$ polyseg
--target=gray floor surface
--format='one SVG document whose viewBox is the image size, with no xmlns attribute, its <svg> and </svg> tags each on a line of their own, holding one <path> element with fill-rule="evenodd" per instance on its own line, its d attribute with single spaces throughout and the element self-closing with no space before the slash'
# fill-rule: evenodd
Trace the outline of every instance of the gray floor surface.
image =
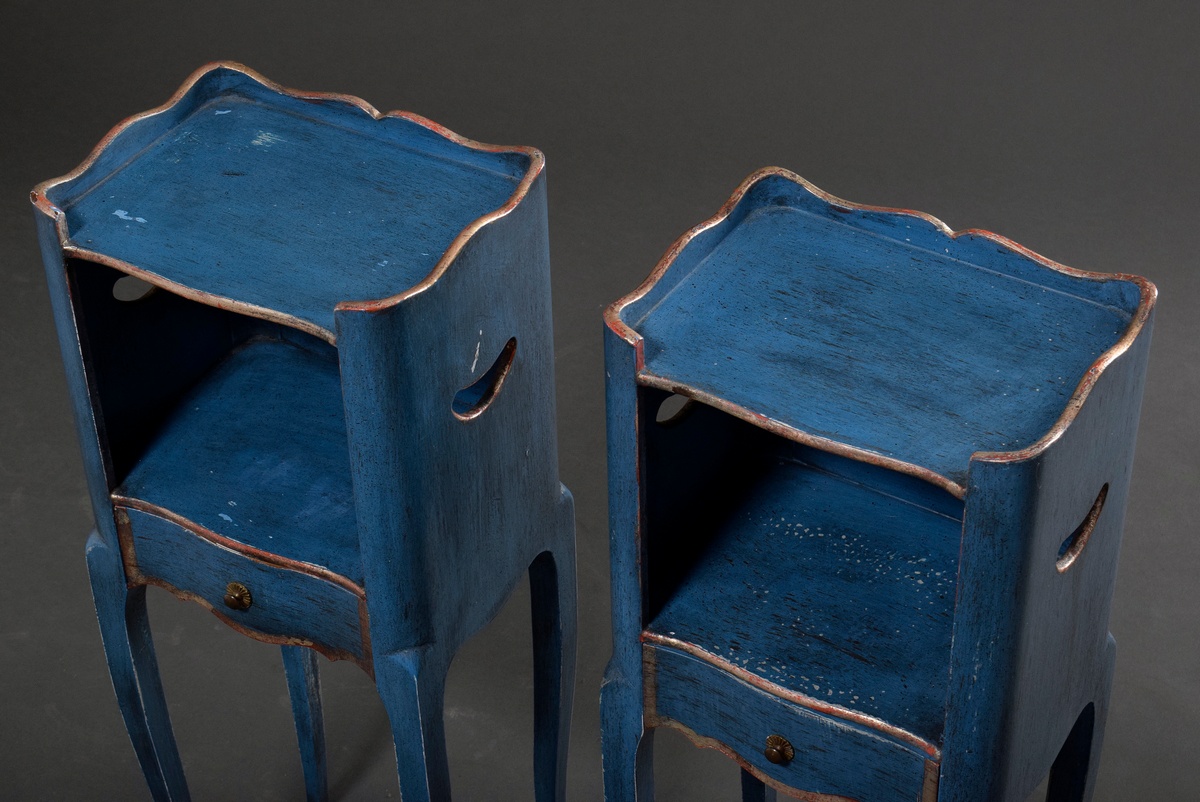
<svg viewBox="0 0 1200 802">
<path fill-rule="evenodd" d="M 1199 173 L 1197 9 L 1183 4 L 1090 4 L 1085 12 L 1053 11 L 1040 4 L 729 3 L 721 14 L 698 4 L 233 3 L 51 3 L 8 0 L 0 11 L 3 113 L 0 117 L 0 768 L 0 799 L 138 799 L 147 797 L 105 671 L 82 558 L 90 514 L 26 193 L 35 183 L 71 170 L 118 119 L 162 103 L 194 68 L 216 58 L 238 59 L 286 86 L 357 94 L 381 109 L 412 109 L 476 140 L 537 145 L 548 155 L 562 477 L 577 496 L 582 631 L 569 783 L 572 799 L 601 799 L 598 689 L 610 648 L 601 309 L 637 285 L 676 236 L 713 213 L 746 174 L 769 163 L 788 167 L 836 195 L 863 203 L 924 209 L 956 227 L 990 228 L 1066 264 L 1094 270 L 1140 272 L 1159 284 L 1160 303 L 1112 621 L 1120 652 L 1097 800 L 1190 800 L 1200 774 L 1200 652 L 1197 640 L 1200 492 L 1197 224 Z M 304 793 L 277 649 L 238 636 L 201 609 L 151 589 L 151 614 L 178 739 L 195 799 L 299 799 Z M 469 643 L 453 667 L 445 703 L 453 780 L 458 800 L 530 799 L 532 727 L 527 588 L 521 586 L 493 624 Z M 367 678 L 350 665 L 322 663 L 333 792 L 341 800 L 396 798 L 394 767 L 385 715 Z M 736 767 L 668 731 L 660 736 L 656 763 L 660 800 L 730 800 L 738 795 Z"/>
</svg>

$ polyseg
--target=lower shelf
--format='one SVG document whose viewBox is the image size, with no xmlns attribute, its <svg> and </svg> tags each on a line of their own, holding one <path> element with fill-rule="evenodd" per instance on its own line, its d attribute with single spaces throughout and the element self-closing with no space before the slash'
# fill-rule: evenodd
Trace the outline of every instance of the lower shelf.
<svg viewBox="0 0 1200 802">
<path fill-rule="evenodd" d="M 179 404 L 113 495 L 117 505 L 135 507 L 191 523 L 250 548 L 330 571 L 362 587 L 363 583 L 338 367 L 334 360 L 281 340 L 257 339 L 244 344 L 213 369 Z"/>
<path fill-rule="evenodd" d="M 809 700 L 815 709 L 834 709 L 876 719 L 934 745 L 940 742 L 947 688 L 961 521 L 794 459 L 762 454 L 754 458 L 754 465 L 732 465 L 729 471 L 757 474 L 727 507 L 695 518 L 671 558 L 686 569 L 670 579 L 643 637 L 647 642 L 676 647 L 715 664 L 729 666 L 758 685 L 764 682 Z"/>
</svg>

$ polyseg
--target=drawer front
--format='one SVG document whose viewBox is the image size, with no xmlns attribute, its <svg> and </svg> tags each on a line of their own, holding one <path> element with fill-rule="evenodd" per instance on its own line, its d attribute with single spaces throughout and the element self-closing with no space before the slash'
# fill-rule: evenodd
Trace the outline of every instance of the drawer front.
<svg viewBox="0 0 1200 802">
<path fill-rule="evenodd" d="M 118 508 L 129 516 L 128 538 L 133 548 L 136 571 L 131 574 L 151 583 L 160 581 L 183 593 L 202 598 L 224 621 L 274 639 L 310 641 L 332 657 L 349 657 L 360 661 L 366 658 L 359 596 L 344 587 L 321 578 L 268 564 L 201 537 L 174 522 L 133 508 Z M 224 599 L 230 582 L 240 583 L 249 591 L 250 603 L 246 609 L 230 609 Z"/>
<path fill-rule="evenodd" d="M 801 798 L 864 802 L 936 799 L 937 766 L 923 752 L 869 729 L 813 711 L 770 694 L 747 683 L 716 666 L 670 647 L 648 644 L 644 646 L 646 669 L 646 712 L 649 726 L 672 726 L 682 729 L 700 746 L 718 748 L 752 767 L 759 775 L 785 787 L 812 795 Z M 765 756 L 769 736 L 783 738 L 790 750 L 773 738 L 781 764 L 774 763 Z"/>
</svg>

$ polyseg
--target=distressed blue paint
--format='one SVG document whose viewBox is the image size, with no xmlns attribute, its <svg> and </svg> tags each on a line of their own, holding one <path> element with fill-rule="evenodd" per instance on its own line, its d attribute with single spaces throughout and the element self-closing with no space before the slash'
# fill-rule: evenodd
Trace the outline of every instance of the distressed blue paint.
<svg viewBox="0 0 1200 802">
<path fill-rule="evenodd" d="M 149 785 L 158 799 L 186 795 L 144 622 L 143 585 L 156 582 L 208 605 L 245 634 L 282 644 L 310 799 L 325 794 L 319 691 L 312 657 L 295 644 L 354 660 L 374 675 L 392 725 L 405 802 L 450 796 L 441 707 L 446 670 L 462 642 L 492 618 L 526 570 L 530 574 L 534 639 L 535 787 L 541 801 L 563 798 L 575 664 L 575 563 L 573 502 L 557 471 L 545 179 L 537 151 L 477 148 L 434 126 L 397 116 L 378 120 L 352 98 L 289 95 L 235 65 L 216 65 L 198 74 L 171 106 L 123 127 L 77 176 L 34 192 L 42 247 L 99 530 L 89 553 L 98 610 L 120 703 Z M 134 303 L 114 300 L 111 287 L 124 271 L 146 274 L 163 288 Z M 229 580 L 246 583 L 254 600 L 248 610 L 226 610 L 222 599 Z M 462 389 L 478 390 L 455 415 L 455 398 Z M 424 280 L 419 293 L 392 297 Z"/>
<path fill-rule="evenodd" d="M 781 785 L 810 793 L 838 795 L 861 800 L 919 800 L 925 771 L 925 754 L 864 727 L 859 727 L 782 700 L 737 679 L 710 664 L 668 647 L 647 647 L 653 650 L 654 717 L 683 724 L 696 737 L 712 739 L 733 752 L 760 774 Z M 794 746 L 795 758 L 783 765 L 773 764 L 763 756 L 767 735 L 781 735 Z"/>
<path fill-rule="evenodd" d="M 759 430 L 707 407 L 663 432 L 662 438 L 705 442 L 715 416 L 734 421 L 740 431 L 730 434 L 734 443 L 758 442 L 729 454 L 704 480 L 707 486 L 680 487 L 676 505 L 652 511 L 647 531 L 665 545 L 651 557 L 651 580 L 664 584 L 651 595 L 665 597 L 645 628 L 652 633 L 686 641 L 781 688 L 888 721 L 932 743 L 939 739 L 943 722 L 961 521 L 931 512 L 914 501 L 886 495 L 861 482 L 871 474 L 854 470 L 863 464 L 840 459 L 844 477 L 816 469 L 802 460 L 806 451 L 773 437 L 754 438 Z M 668 490 L 656 472 L 678 464 L 667 454 L 652 453 L 646 491 L 650 496 Z"/>
<path fill-rule="evenodd" d="M 1082 281 L 1068 287 L 1000 273 L 983 240 L 974 244 L 940 235 L 920 218 L 901 217 L 884 236 L 877 227 L 863 228 L 861 214 L 821 213 L 810 208 L 819 200 L 795 184 L 792 191 L 751 193 L 739 224 L 716 244 L 692 244 L 702 252 L 660 280 L 670 288 L 625 309 L 621 318 L 644 336 L 646 371 L 719 396 L 798 429 L 924 467 L 961 484 L 974 451 L 1014 451 L 1032 443 L 1052 426 L 1089 365 L 1125 332 L 1138 297 L 1118 297 L 1104 284 Z"/>
<path fill-rule="evenodd" d="M 193 289 L 282 312 L 333 331 L 333 309 L 337 302 L 385 298 L 412 286 L 429 273 L 455 237 L 469 222 L 501 206 L 513 193 L 529 162 L 518 154 L 482 154 L 428 136 L 428 130 L 400 117 L 377 121 L 349 104 L 307 102 L 284 99 L 237 71 L 217 69 L 206 74 L 173 111 L 138 124 L 161 131 L 149 144 L 123 136 L 108 149 L 113 161 L 135 159 L 55 187 L 48 198 L 65 212 L 72 244 L 119 259 Z"/>
<path fill-rule="evenodd" d="M 128 518 L 136 564 L 136 576 L 137 581 L 164 582 L 173 588 L 202 598 L 217 612 L 238 625 L 268 636 L 308 641 L 361 658 L 366 657 L 359 615 L 359 597 L 344 587 L 300 571 L 277 567 L 248 558 L 243 554 L 197 537 L 190 530 L 162 518 L 138 510 L 118 508 Z M 252 590 L 253 604 L 248 610 L 229 610 L 223 602 L 227 584 L 232 581 L 240 582 Z"/>
<path fill-rule="evenodd" d="M 185 802 L 190 798 L 173 732 L 160 678 L 145 601 L 145 586 L 127 587 L 120 554 L 93 531 L 86 544 L 86 557 L 96 611 L 111 678 L 127 731 L 154 799 Z"/>
<path fill-rule="evenodd" d="M 1095 779 L 1116 650 L 1107 628 L 1133 460 L 1133 451 L 1150 338 L 1151 320 L 1134 344 L 1104 371 L 1072 426 L 1038 458 L 1011 465 L 979 460 L 972 462 L 961 561 L 946 740 L 962 744 L 942 761 L 942 785 L 962 798 L 1024 798 L 1040 781 L 1086 705 L 1096 705 L 1089 777 Z M 1073 566 L 1061 575 L 1055 567 L 1060 542 L 1084 520 L 1103 484 L 1110 485 L 1104 507 L 1087 546 Z"/>
<path fill-rule="evenodd" d="M 646 600 L 644 542 L 641 535 L 643 501 L 639 477 L 641 470 L 641 441 L 638 426 L 646 416 L 640 409 L 639 391 L 632 378 L 636 371 L 635 351 L 607 326 L 604 331 L 606 386 L 610 560 L 612 597 L 613 653 L 605 671 L 601 689 L 602 754 L 605 795 L 608 800 L 647 800 L 653 797 L 653 732 L 647 730 L 642 702 L 644 679 L 640 635 L 643 625 Z"/>
<path fill-rule="evenodd" d="M 636 751 L 656 723 L 678 724 L 709 740 L 782 787 L 865 800 L 1023 801 L 1050 770 L 1056 800 L 1092 797 L 1115 654 L 1107 626 L 1152 320 L 1153 288 L 1139 279 L 1072 274 L 1049 267 L 1034 255 L 979 232 L 954 236 L 927 218 L 836 202 L 777 169 L 757 175 L 725 212 L 677 250 L 642 295 L 609 308 L 606 340 L 614 642 L 603 705 L 606 798 L 611 802 L 651 797 L 648 766 Z M 1065 573 L 1055 567 L 1063 541 L 1083 522 L 1105 484 L 1109 488 L 1091 539 Z M 799 761 L 781 769 L 762 759 L 763 741 L 775 729 L 795 743 Z M 706 399 L 664 426 L 654 420 L 668 389 Z M 801 725 L 816 718 L 834 721 L 815 760 Z M 1073 418 L 1062 418 L 1085 373 L 1096 381 Z M 862 744 L 887 745 L 914 760 L 905 771 Z M 743 796 L 757 800 L 766 790 L 746 777 Z M 1124 338 L 1123 349 L 1107 365 L 1093 363 Z"/>
<path fill-rule="evenodd" d="M 283 341 L 257 338 L 243 344 L 207 374 L 204 381 L 178 403 L 115 493 L 156 505 L 221 536 L 287 558 L 324 567 L 361 585 L 363 581 L 337 362 Z M 156 303 L 153 297 L 141 303 Z"/>
<path fill-rule="evenodd" d="M 308 802 L 324 802 L 328 797 L 327 764 L 318 672 L 317 657 L 313 651 L 299 647 L 284 645 L 281 651 L 301 756 Z"/>
</svg>

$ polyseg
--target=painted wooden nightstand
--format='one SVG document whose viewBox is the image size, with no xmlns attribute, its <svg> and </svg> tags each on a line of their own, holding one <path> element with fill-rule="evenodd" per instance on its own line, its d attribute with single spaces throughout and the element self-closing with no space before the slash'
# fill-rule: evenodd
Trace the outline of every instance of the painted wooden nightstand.
<svg viewBox="0 0 1200 802">
<path fill-rule="evenodd" d="M 680 238 L 640 288 L 608 309 L 606 340 L 614 647 L 602 694 L 606 798 L 612 802 L 652 796 L 650 735 L 656 726 L 680 728 L 698 745 L 721 750 L 741 764 L 745 799 L 772 798 L 776 789 L 803 800 L 1024 800 L 1048 774 L 1052 800 L 1089 798 L 1097 766 L 1114 660 L 1114 643 L 1107 630 L 1156 291 L 1145 279 L 1067 269 L 987 231 L 958 232 L 919 213 L 858 206 L 830 197 L 791 173 L 773 167 L 749 177 L 717 215 Z"/>
<path fill-rule="evenodd" d="M 215 64 L 197 71 L 166 105 L 118 125 L 76 172 L 37 187 L 33 196 L 53 306 L 82 444 L 96 522 L 86 553 L 107 657 L 126 726 L 155 798 L 185 800 L 187 791 L 160 683 L 145 610 L 145 587 L 152 583 L 211 609 L 222 621 L 253 638 L 282 645 L 310 798 L 325 798 L 326 782 L 315 652 L 355 662 L 375 679 L 391 721 L 405 802 L 450 797 L 442 718 L 444 676 L 458 645 L 492 618 L 526 569 L 532 586 L 535 663 L 535 785 L 539 800 L 562 799 L 574 671 L 575 585 L 573 504 L 557 472 L 545 180 L 538 150 L 480 145 L 407 112 L 382 115 L 354 97 L 286 91 L 237 64 Z M 153 286 L 140 295 L 135 277 Z"/>
</svg>

